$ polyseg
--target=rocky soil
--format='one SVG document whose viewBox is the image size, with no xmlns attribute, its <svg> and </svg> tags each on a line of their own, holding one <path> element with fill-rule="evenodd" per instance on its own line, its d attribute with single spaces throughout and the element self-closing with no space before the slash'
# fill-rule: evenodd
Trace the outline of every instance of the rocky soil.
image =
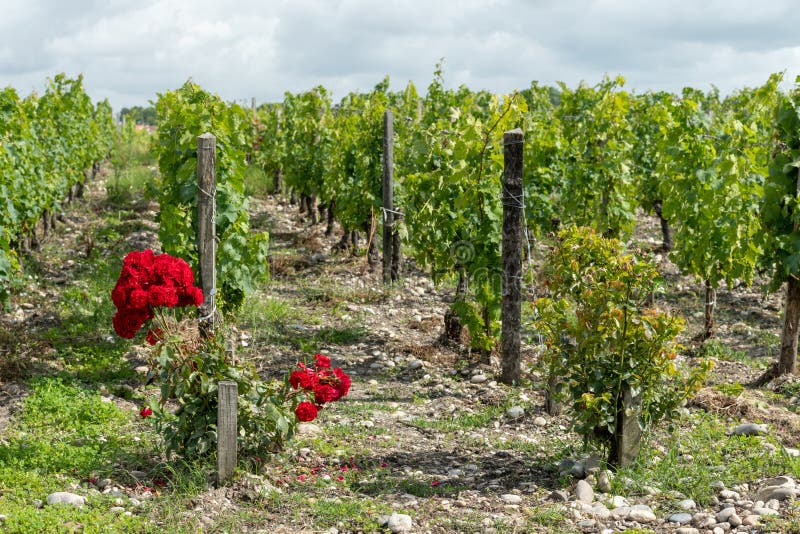
<svg viewBox="0 0 800 534">
<path fill-rule="evenodd" d="M 273 197 L 252 203 L 254 226 L 270 230 L 272 280 L 259 294 L 260 300 L 288 303 L 288 311 L 271 325 L 243 323 L 237 326 L 240 356 L 252 360 L 264 375 L 279 376 L 311 350 L 326 353 L 354 379 L 348 400 L 326 410 L 316 423 L 302 424 L 297 442 L 281 456 L 241 467 L 244 473 L 229 487 L 211 488 L 195 496 L 189 508 L 179 511 L 197 531 L 219 531 L 225 520 L 247 509 L 254 519 L 237 523 L 236 531 L 269 532 L 351 532 L 368 530 L 362 521 L 351 523 L 345 515 L 325 522 L 298 515 L 297 508 L 317 503 L 362 501 L 373 523 L 390 532 L 646 532 L 707 533 L 770 531 L 773 518 L 785 519 L 783 526 L 800 517 L 795 501 L 800 491 L 792 473 L 743 473 L 735 483 L 713 482 L 713 497 L 700 504 L 678 489 L 649 485 L 605 469 L 598 457 L 584 454 L 566 416 L 552 417 L 544 413 L 543 374 L 536 361 L 540 348 L 534 339 L 524 345 L 526 386 L 512 389 L 495 382 L 500 368 L 496 356 L 486 365 L 462 346 L 440 340 L 453 288 L 437 286 L 411 262 L 406 263 L 402 283 L 392 289 L 381 286 L 379 266 L 372 270 L 364 258 L 331 252 L 339 236 L 325 237 L 323 225 L 312 226 L 287 201 Z M 780 380 L 761 390 L 741 387 L 758 376 L 777 352 L 781 303 L 780 295 L 763 295 L 759 289 L 740 288 L 719 291 L 719 342 L 734 350 L 721 356 L 710 383 L 686 408 L 679 433 L 691 433 L 699 417 L 710 413 L 728 425 L 726 440 L 747 440 L 765 459 L 800 455 L 800 421 L 794 411 L 799 403 L 793 379 Z M 687 359 L 698 349 L 690 340 L 699 332 L 702 319 L 701 285 L 680 275 L 666 257 L 660 258 L 670 290 L 666 301 L 687 316 Z M 23 333 L 43 321 L 55 321 L 44 304 L 55 295 L 32 288 L 2 320 Z M 119 513 L 137 513 L 143 499 L 153 496 L 107 479 L 94 481 L 91 491 L 116 494 Z M 0 385 L 0 436 L 11 412 L 25 394 L 25 383 L 7 377 Z M 56 238 L 79 253 L 94 225 L 88 218 L 74 218 Z M 154 224 L 125 238 L 132 245 L 157 247 Z M 662 429 L 651 436 L 656 457 L 666 458 L 672 436 Z M 657 235 L 651 222 L 644 222 L 636 236 L 640 243 L 654 247 Z M 82 506 L 88 491 L 75 491 L 46 497 Z M 69 282 L 70 266 L 63 264 L 48 275 Z M 31 347 L 6 342 L 17 351 L 49 351 L 47 346 Z M 699 469 L 724 474 L 726 465 L 702 465 Z M 129 355 L 134 368 L 144 363 L 135 350 Z M 109 393 L 111 399 L 132 411 L 135 407 Z M 155 213 L 152 206 L 139 211 L 148 220 Z M 145 378 L 129 387 L 142 389 Z M 688 453 L 678 461 L 693 462 Z"/>
</svg>

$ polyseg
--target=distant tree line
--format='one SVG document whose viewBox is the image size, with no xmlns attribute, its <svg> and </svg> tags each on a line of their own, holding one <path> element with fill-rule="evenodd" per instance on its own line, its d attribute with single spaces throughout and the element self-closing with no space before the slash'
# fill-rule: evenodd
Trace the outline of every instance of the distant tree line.
<svg viewBox="0 0 800 534">
<path fill-rule="evenodd" d="M 120 112 L 120 121 L 124 121 L 126 117 L 134 121 L 135 124 L 154 125 L 156 124 L 156 114 L 154 106 L 143 107 L 139 106 L 134 106 L 130 108 L 124 107 Z"/>
</svg>

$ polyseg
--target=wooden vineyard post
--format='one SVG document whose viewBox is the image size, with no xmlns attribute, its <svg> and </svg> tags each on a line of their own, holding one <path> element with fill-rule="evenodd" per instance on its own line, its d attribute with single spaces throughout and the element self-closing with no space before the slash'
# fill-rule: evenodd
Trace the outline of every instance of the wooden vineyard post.
<svg viewBox="0 0 800 534">
<path fill-rule="evenodd" d="M 197 145 L 197 169 L 198 185 L 197 240 L 199 261 L 200 283 L 204 298 L 203 303 L 199 308 L 199 315 L 198 326 L 202 337 L 210 337 L 214 335 L 216 308 L 215 304 L 216 286 L 216 274 L 215 270 L 216 256 L 215 222 L 216 164 L 215 158 L 216 146 L 216 137 L 208 132 L 198 136 Z"/>
<path fill-rule="evenodd" d="M 502 360 L 501 382 L 511 385 L 519 383 L 521 372 L 520 357 L 521 331 L 521 295 L 523 240 L 523 214 L 524 206 L 523 183 L 523 150 L 524 136 L 522 130 L 518 128 L 504 133 L 504 171 L 502 179 L 503 197 L 502 258 L 502 305 L 501 316 L 502 326 L 501 330 Z"/>
<path fill-rule="evenodd" d="M 787 281 L 787 289 L 784 316 L 784 323 L 781 340 L 781 350 L 777 366 L 777 376 L 785 374 L 797 374 L 798 335 L 800 331 L 800 281 L 797 274 L 789 273 Z M 798 170 L 796 186 L 797 194 L 800 195 L 800 170 Z M 793 228 L 796 233 L 800 225 L 796 221 Z"/>
<path fill-rule="evenodd" d="M 220 381 L 218 387 L 218 402 L 217 435 L 218 444 L 217 459 L 218 483 L 221 484 L 231 477 L 237 464 L 238 406 L 238 387 L 235 381 Z"/>
<path fill-rule="evenodd" d="M 609 455 L 609 463 L 619 467 L 625 467 L 635 460 L 639 451 L 642 433 L 639 423 L 639 418 L 642 403 L 641 392 L 636 395 L 632 395 L 631 388 L 625 384 L 623 391 L 623 400 L 621 409 L 616 416 L 616 427 Z"/>
<path fill-rule="evenodd" d="M 393 236 L 394 224 L 393 191 L 393 115 L 391 110 L 386 110 L 384 114 L 383 163 L 382 203 L 383 209 L 383 258 L 382 271 L 383 283 L 388 286 L 392 281 Z"/>
</svg>

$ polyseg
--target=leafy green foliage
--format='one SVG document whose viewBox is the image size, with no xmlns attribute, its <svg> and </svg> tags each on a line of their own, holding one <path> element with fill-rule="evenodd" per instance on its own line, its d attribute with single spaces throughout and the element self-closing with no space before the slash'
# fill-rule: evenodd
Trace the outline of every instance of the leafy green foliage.
<svg viewBox="0 0 800 534">
<path fill-rule="evenodd" d="M 82 77 L 71 79 L 61 73 L 50 80 L 43 95 L 39 97 L 34 94 L 22 100 L 11 87 L 0 91 L 0 177 L 0 245 L 0 305 L 5 305 L 10 297 L 10 283 L 19 268 L 17 253 L 13 245 L 22 236 L 29 233 L 44 212 L 58 208 L 72 186 L 85 180 L 85 172 L 107 157 L 112 144 L 114 128 L 110 107 L 106 101 L 93 105 L 83 86 Z"/>
<path fill-rule="evenodd" d="M 776 290 L 788 277 L 800 273 L 800 233 L 797 229 L 800 225 L 800 195 L 798 195 L 798 170 L 800 164 L 800 86 L 796 85 L 789 93 L 779 95 L 774 117 L 777 129 L 774 141 L 772 159 L 769 165 L 768 175 L 764 188 L 764 197 L 761 209 L 761 219 L 769 239 L 763 264 L 773 269 L 772 289 Z M 800 84 L 800 77 L 795 82 Z"/>
<path fill-rule="evenodd" d="M 281 104 L 269 104 L 260 107 L 257 111 L 254 128 L 255 136 L 253 143 L 254 163 L 268 175 L 272 175 L 276 172 L 282 172 L 286 150 L 286 138 L 284 134 L 284 117 Z"/>
<path fill-rule="evenodd" d="M 327 145 L 327 162 L 323 176 L 321 192 L 323 199 L 335 201 L 337 219 L 346 230 L 356 230 L 379 214 L 382 201 L 382 153 L 384 112 L 388 106 L 388 77 L 369 94 L 351 93 L 344 98 L 334 113 L 329 135 L 331 140 Z"/>
<path fill-rule="evenodd" d="M 164 437 L 168 453 L 174 452 L 185 457 L 205 456 L 216 451 L 217 438 L 218 388 L 219 381 L 232 380 L 238 384 L 238 413 L 239 445 L 241 449 L 256 452 L 278 450 L 293 435 L 297 420 L 293 412 L 297 404 L 296 398 L 291 394 L 288 382 L 272 383 L 261 381 L 252 365 L 246 363 L 235 365 L 226 354 L 221 332 L 213 339 L 199 339 L 183 325 L 172 322 L 164 314 L 158 314 L 157 320 L 163 333 L 163 340 L 157 344 L 153 357 L 153 367 L 157 373 L 160 385 L 161 399 L 152 406 L 159 433 Z M 177 402 L 178 407 L 173 411 L 170 407 L 170 402 Z"/>
<path fill-rule="evenodd" d="M 631 173 L 631 151 L 634 140 L 632 130 L 627 118 L 631 104 L 629 95 L 621 89 L 625 79 L 618 77 L 612 80 L 607 78 L 592 88 L 584 84 L 572 91 L 561 83 L 560 104 L 554 115 L 561 121 L 565 154 L 563 187 L 558 205 L 566 223 L 592 227 L 605 235 L 616 236 L 630 233 L 634 224 L 636 192 Z"/>
<path fill-rule="evenodd" d="M 671 418 L 683 400 L 699 386 L 707 369 L 703 364 L 686 377 L 675 364 L 678 348 L 675 339 L 684 325 L 681 318 L 659 310 L 649 304 L 655 283 L 657 287 L 659 277 L 655 266 L 625 251 L 619 241 L 602 237 L 589 228 L 575 228 L 561 231 L 558 244 L 544 266 L 544 281 L 553 296 L 541 299 L 535 304 L 540 315 L 537 326 L 546 338 L 548 364 L 563 384 L 561 395 L 571 408 L 574 428 L 586 441 L 608 449 L 618 432 L 618 419 L 624 412 L 623 396 L 627 388 L 633 398 L 641 394 L 642 406 L 638 422 L 643 429 L 665 418 Z"/>
<path fill-rule="evenodd" d="M 469 328 L 472 347 L 486 352 L 493 348 L 499 326 L 500 296 L 500 272 L 496 269 L 501 262 L 500 250 L 502 218 L 503 133 L 520 125 L 527 104 L 518 94 L 491 97 L 484 109 L 478 96 L 473 95 L 462 98 L 457 94 L 445 92 L 435 84 L 428 91 L 428 99 L 436 98 L 459 105 L 450 107 L 449 113 L 427 127 L 424 132 L 429 168 L 405 177 L 403 202 L 412 253 L 422 265 L 431 269 L 435 278 L 458 275 L 469 284 L 469 297 L 457 299 L 454 308 L 463 323 Z"/>
<path fill-rule="evenodd" d="M 777 95 L 778 76 L 773 76 L 764 86 L 754 91 L 743 91 L 732 97 L 731 101 L 717 102 L 715 94 L 703 95 L 695 91 L 685 91 L 683 99 L 671 105 L 660 165 L 661 173 L 669 178 L 661 181 L 665 218 L 676 222 L 676 247 L 671 257 L 682 270 L 710 283 L 715 289 L 722 280 L 730 286 L 738 279 L 750 284 L 763 249 L 759 212 L 768 160 L 767 145 L 771 130 L 769 114 Z"/>
<path fill-rule="evenodd" d="M 637 188 L 638 204 L 645 210 L 649 212 L 653 209 L 656 203 L 663 201 L 661 185 L 667 175 L 659 167 L 660 155 L 667 145 L 665 140 L 666 132 L 665 124 L 670 120 L 670 109 L 673 104 L 673 95 L 665 92 L 650 92 L 634 96 L 628 119 L 630 123 L 635 141 L 632 146 L 632 167 L 631 171 Z"/>
<path fill-rule="evenodd" d="M 327 126 L 330 121 L 330 96 L 328 91 L 321 86 L 300 94 L 286 93 L 282 108 L 286 148 L 283 161 L 284 176 L 288 187 L 292 187 L 300 195 L 316 196 L 321 189 L 326 164 L 324 146 L 328 132 Z"/>
<path fill-rule="evenodd" d="M 528 227 L 532 235 L 539 235 L 549 232 L 558 216 L 558 199 L 563 180 L 567 158 L 565 154 L 565 143 L 561 125 L 554 115 L 555 110 L 552 100 L 552 88 L 541 86 L 534 82 L 531 87 L 521 92 L 521 96 L 526 100 L 528 109 L 525 119 L 525 132 L 523 178 L 525 201 L 525 214 Z"/>
<path fill-rule="evenodd" d="M 206 132 L 216 135 L 216 185 L 217 284 L 223 308 L 235 308 L 243 302 L 244 296 L 252 291 L 256 281 L 267 274 L 267 259 L 268 237 L 266 233 L 251 233 L 249 225 L 248 203 L 244 195 L 245 145 L 244 124 L 248 124 L 244 110 L 235 105 L 229 106 L 218 97 L 204 91 L 190 80 L 178 90 L 160 94 L 156 106 L 159 121 L 157 142 L 154 147 L 162 177 L 159 192 L 160 212 L 158 218 L 160 224 L 159 237 L 167 253 L 184 258 L 191 264 L 197 265 L 196 220 L 198 191 L 196 175 L 197 163 L 197 137 Z"/>
</svg>

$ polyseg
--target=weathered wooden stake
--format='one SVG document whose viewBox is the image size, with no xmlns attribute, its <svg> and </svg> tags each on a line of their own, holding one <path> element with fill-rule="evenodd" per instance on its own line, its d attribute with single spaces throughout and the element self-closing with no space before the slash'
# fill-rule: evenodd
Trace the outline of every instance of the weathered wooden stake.
<svg viewBox="0 0 800 534">
<path fill-rule="evenodd" d="M 210 337 L 214 335 L 216 308 L 215 304 L 216 286 L 216 274 L 215 270 L 216 256 L 215 223 L 216 164 L 215 160 L 216 142 L 216 137 L 209 133 L 204 133 L 197 139 L 197 168 L 198 186 L 197 239 L 199 262 L 200 282 L 204 297 L 204 301 L 199 310 L 199 319 L 198 324 L 201 335 L 205 337 Z"/>
<path fill-rule="evenodd" d="M 401 241 L 399 232 L 395 229 L 392 238 L 392 262 L 391 273 L 392 281 L 395 282 L 399 280 L 402 267 Z M 394 223 L 395 225 L 402 220 L 403 215 L 399 214 L 395 214 Z"/>
<path fill-rule="evenodd" d="M 616 429 L 609 454 L 609 463 L 619 467 L 625 467 L 635 460 L 639 451 L 642 434 L 639 424 L 639 415 L 641 411 L 641 393 L 632 396 L 630 387 L 626 386 L 623 391 L 622 410 L 616 415 Z"/>
<path fill-rule="evenodd" d="M 233 381 L 221 381 L 218 385 L 218 407 L 217 430 L 218 447 L 217 456 L 218 483 L 222 483 L 231 477 L 237 464 L 238 404 L 238 390 L 237 383 Z"/>
<path fill-rule="evenodd" d="M 502 272 L 502 300 L 501 321 L 502 364 L 501 381 L 510 385 L 519 383 L 521 374 L 520 355 L 521 333 L 521 291 L 523 244 L 523 149 L 524 133 L 518 128 L 504 133 L 504 171 L 502 180 L 503 188 Z"/>
<path fill-rule="evenodd" d="M 797 274 L 789 273 L 787 281 L 787 289 L 784 316 L 784 324 L 781 339 L 781 350 L 776 368 L 777 375 L 790 374 L 797 374 L 798 339 L 800 332 L 800 281 Z M 800 171 L 799 169 L 796 184 L 796 193 L 800 196 Z M 795 232 L 800 229 L 800 225 L 796 221 L 793 226 Z"/>
<path fill-rule="evenodd" d="M 282 178 L 282 169 L 279 167 L 274 170 L 273 189 L 273 194 L 278 195 L 282 192 L 283 185 Z"/>
<path fill-rule="evenodd" d="M 716 292 L 709 279 L 705 280 L 705 296 L 704 319 L 704 331 L 702 337 L 703 341 L 715 337 L 715 328 L 714 311 L 716 304 Z"/>
<path fill-rule="evenodd" d="M 393 115 L 391 110 L 386 110 L 384 114 L 383 163 L 383 182 L 382 186 L 383 218 L 383 283 L 387 285 L 392 283 L 392 263 L 394 245 L 393 240 L 394 227 L 393 186 Z"/>
</svg>

